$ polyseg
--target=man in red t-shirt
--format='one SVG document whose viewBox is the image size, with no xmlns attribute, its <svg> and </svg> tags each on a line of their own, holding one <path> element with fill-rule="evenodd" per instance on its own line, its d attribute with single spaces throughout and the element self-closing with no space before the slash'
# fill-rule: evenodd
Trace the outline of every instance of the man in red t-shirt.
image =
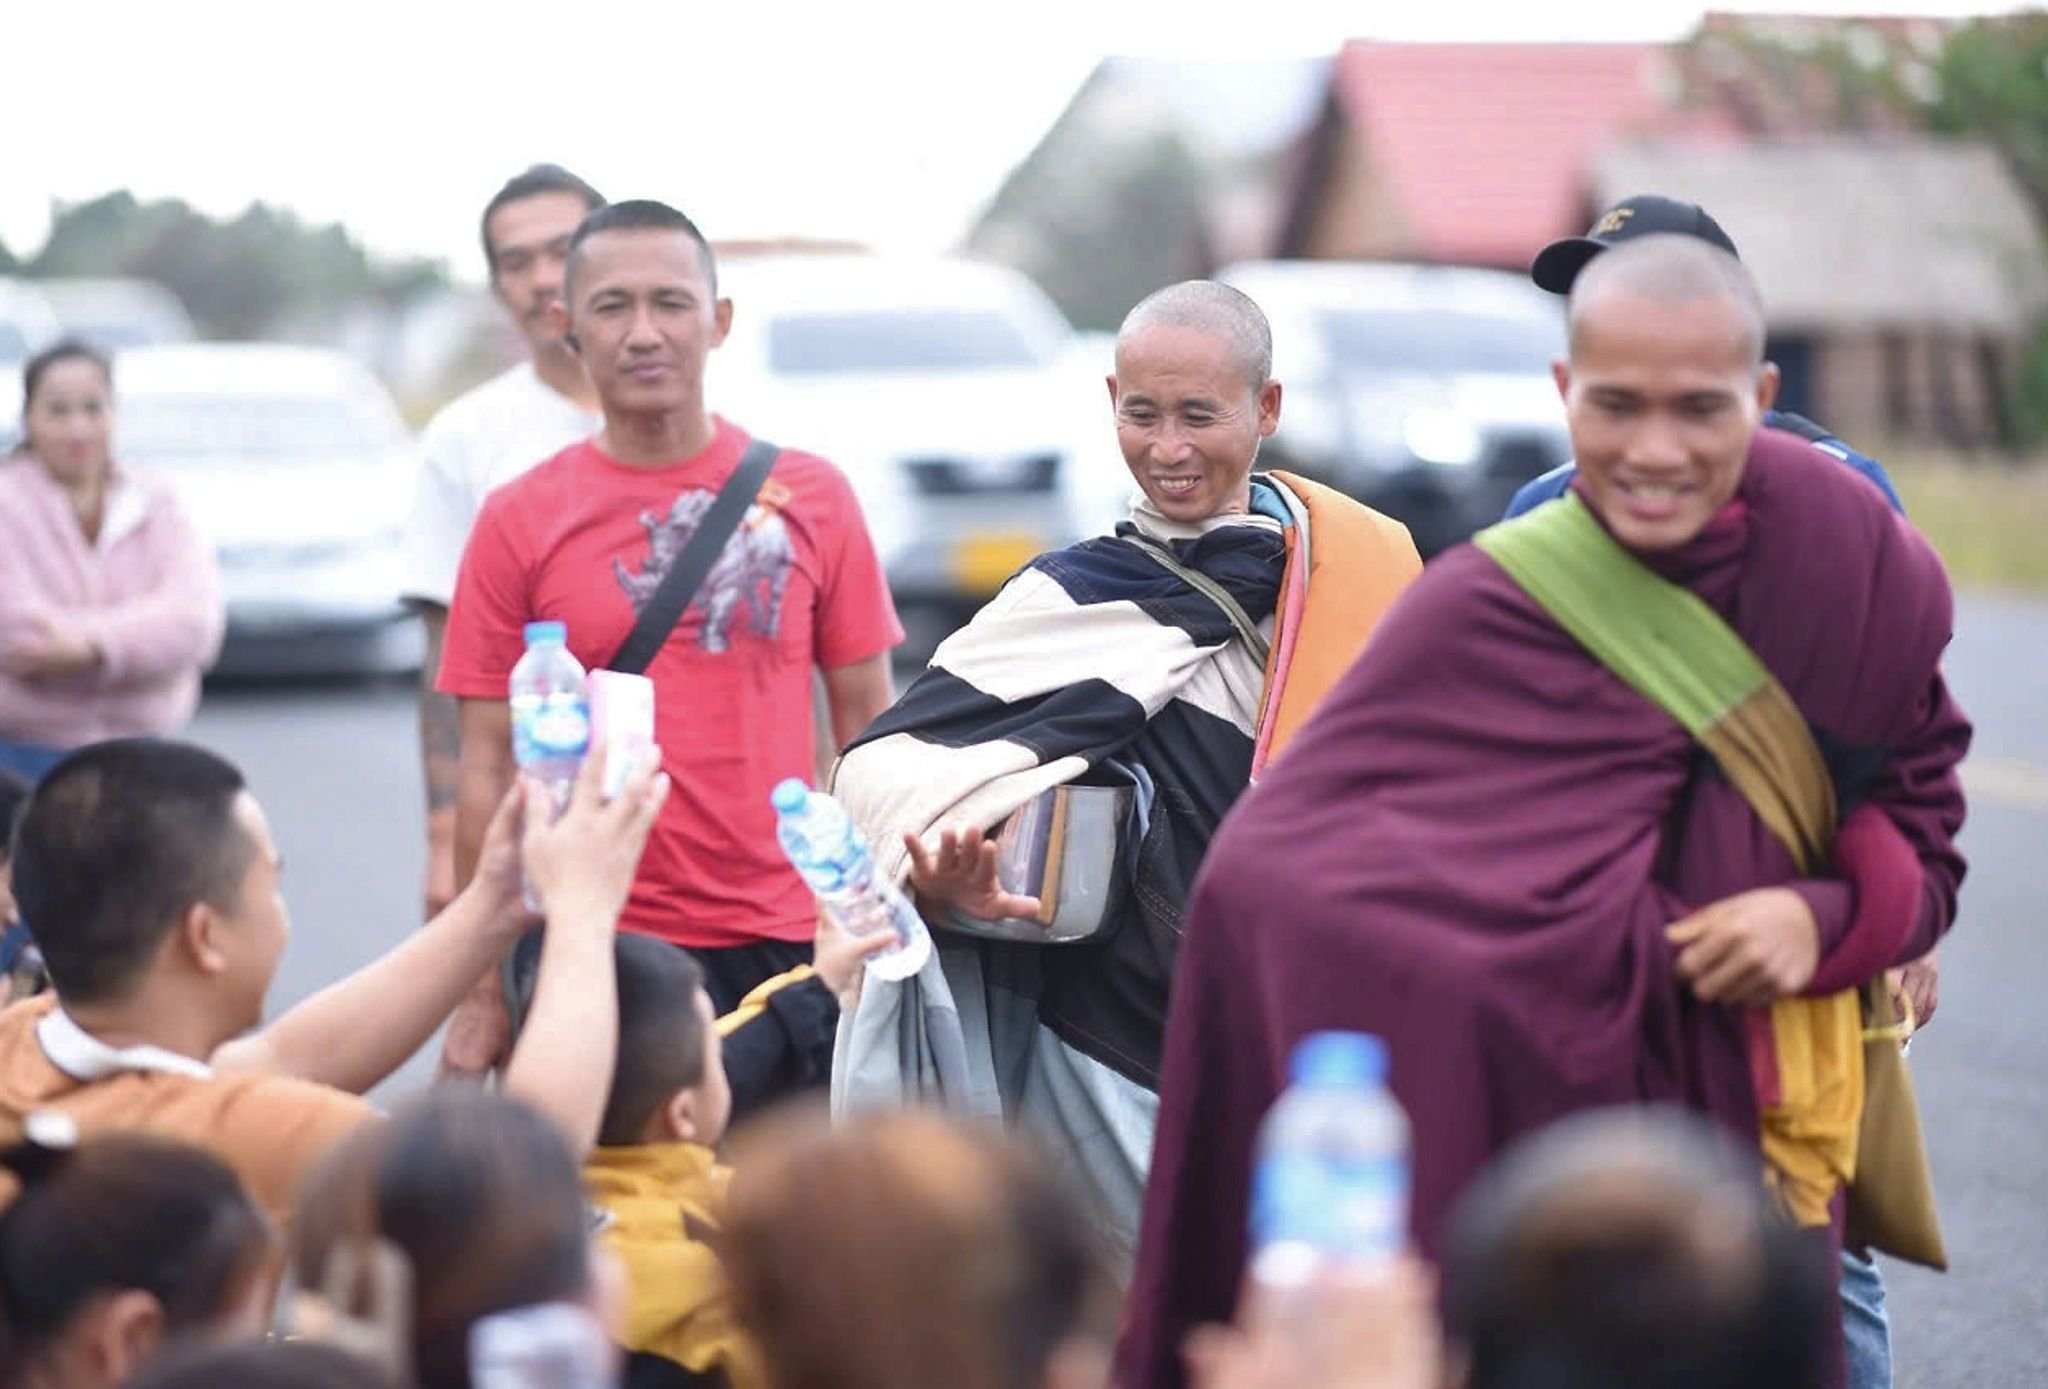
<svg viewBox="0 0 2048 1389">
<path fill-rule="evenodd" d="M 703 512 L 736 468 L 750 436 L 706 410 L 705 359 L 725 338 L 733 306 L 717 295 L 712 251 L 686 216 L 658 202 L 617 203 L 590 214 L 572 238 L 560 314 L 603 406 L 603 429 L 489 495 L 461 562 L 442 655 L 438 688 L 461 699 L 462 775 L 457 819 L 456 872 L 466 882 L 490 814 L 514 776 L 506 687 L 529 620 L 564 621 L 570 648 L 588 669 L 607 665 Z M 805 960 L 816 925 L 816 903 L 777 845 L 769 792 L 780 779 L 814 774 L 813 668 L 822 669 L 834 739 L 843 746 L 891 703 L 889 652 L 904 637 L 862 514 L 846 478 L 824 459 L 784 450 L 723 554 L 646 672 L 657 685 L 656 735 L 674 788 L 649 841 L 622 927 L 686 946 L 704 964 L 713 1000 L 725 1011 L 756 984 Z M 508 1039 L 496 977 L 484 981 L 451 1024 L 443 1066 L 465 1072 L 488 1068 Z"/>
</svg>

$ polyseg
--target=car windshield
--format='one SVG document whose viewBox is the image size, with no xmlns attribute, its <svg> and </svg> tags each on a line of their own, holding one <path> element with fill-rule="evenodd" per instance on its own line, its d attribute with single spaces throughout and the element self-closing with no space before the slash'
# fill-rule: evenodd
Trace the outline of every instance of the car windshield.
<svg viewBox="0 0 2048 1389">
<path fill-rule="evenodd" d="M 317 461 L 361 456 L 392 447 L 404 439 L 401 423 L 374 399 L 339 396 L 123 395 L 118 400 L 118 447 L 124 459 L 172 467 L 226 460 L 261 462 Z"/>
<path fill-rule="evenodd" d="M 1022 327 L 997 312 L 967 309 L 930 309 L 796 314 L 775 320 L 769 330 L 769 360 L 772 371 L 788 375 L 942 372 L 1032 368 L 1046 364 L 1039 348 Z"/>
<path fill-rule="evenodd" d="M 1461 311 L 1425 310 L 1326 311 L 1321 320 L 1327 348 L 1342 374 L 1546 374 L 1564 346 L 1563 323 Z"/>
</svg>

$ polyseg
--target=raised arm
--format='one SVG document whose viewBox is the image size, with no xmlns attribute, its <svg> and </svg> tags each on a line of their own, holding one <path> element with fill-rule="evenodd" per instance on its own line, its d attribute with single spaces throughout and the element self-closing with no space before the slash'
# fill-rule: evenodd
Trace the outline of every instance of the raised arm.
<svg viewBox="0 0 2048 1389">
<path fill-rule="evenodd" d="M 454 846 L 455 884 L 459 888 L 467 885 L 475 874 L 490 819 L 517 776 L 512 748 L 509 705 L 506 700 L 466 699 L 458 701 L 459 772 L 455 805 Z"/>
<path fill-rule="evenodd" d="M 224 1045 L 212 1058 L 217 1069 L 287 1074 L 360 1094 L 383 1080 L 416 1052 L 511 945 L 521 924 L 519 838 L 522 821 L 519 795 L 502 795 L 486 835 L 482 869 L 447 909 L 389 953 L 300 1003 L 261 1031 Z"/>
<path fill-rule="evenodd" d="M 425 890 L 426 917 L 430 918 L 448 905 L 456 891 L 454 848 L 457 810 L 461 781 L 461 727 L 458 700 L 436 690 L 448 613 L 444 606 L 423 601 L 416 602 L 426 638 L 419 711 L 419 726 L 423 780 L 425 788 L 428 868 Z"/>
<path fill-rule="evenodd" d="M 1943 675 L 1937 672 L 1917 703 L 1906 732 L 1894 746 L 1868 799 L 1897 827 L 1913 848 L 1925 876 L 1918 918 L 1892 963 L 1901 964 L 1918 959 L 1932 950 L 1953 924 L 1965 863 L 1955 844 L 1967 809 L 1958 769 L 1970 746 L 1973 726 L 1950 694 Z"/>
<path fill-rule="evenodd" d="M 552 825 L 522 812 L 531 789 L 508 792 L 491 824 L 477 874 L 449 910 L 388 954 L 291 1010 L 266 1029 L 221 1047 L 212 1059 L 218 1070 L 292 1075 L 360 1093 L 385 1078 L 423 1044 L 478 977 L 503 957 L 522 922 L 519 901 L 522 862 L 546 905 L 549 925 L 532 1010 L 505 1073 L 504 1089 L 551 1115 L 580 1153 L 594 1143 L 615 1062 L 617 1025 L 613 939 L 647 836 L 669 787 L 654 758 L 638 770 L 617 799 L 605 804 L 600 796 L 602 757 L 589 758 L 566 814 Z"/>
<path fill-rule="evenodd" d="M 460 701 L 461 771 L 454 829 L 453 866 L 457 888 L 465 888 L 477 877 L 491 814 L 516 781 L 516 766 L 511 749 L 509 704 L 502 700 L 464 699 Z M 440 1075 L 481 1077 L 502 1060 L 511 1039 L 510 1020 L 503 996 L 502 980 L 493 960 L 471 975 L 468 992 L 450 1018 L 439 1067 Z"/>
<path fill-rule="evenodd" d="M 459 716 L 455 698 L 438 691 L 447 624 L 463 556 L 482 498 L 473 494 L 463 465 L 465 435 L 449 411 L 430 423 L 423 437 L 407 530 L 405 598 L 421 619 L 426 640 L 419 722 L 427 817 L 426 917 L 431 917 L 450 901 L 456 890 L 453 850 L 455 807 L 459 786 Z"/>
<path fill-rule="evenodd" d="M 615 801 L 602 801 L 603 751 L 594 747 L 578 776 L 570 805 L 560 820 L 549 825 L 544 815 L 529 815 L 524 828 L 523 857 L 526 871 L 544 906 L 547 921 L 532 1004 L 504 1072 L 503 1089 L 553 1117 L 579 1156 L 595 1145 L 615 1067 L 619 1029 L 614 945 L 618 919 L 626 904 L 644 846 L 670 785 L 657 751 L 633 773 Z M 547 792 L 529 783 L 525 799 L 538 806 Z"/>
</svg>

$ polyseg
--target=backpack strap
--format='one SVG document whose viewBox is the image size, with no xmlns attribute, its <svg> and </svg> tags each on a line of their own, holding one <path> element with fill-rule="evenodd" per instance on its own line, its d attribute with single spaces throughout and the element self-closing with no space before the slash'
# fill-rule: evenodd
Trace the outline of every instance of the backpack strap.
<svg viewBox="0 0 2048 1389">
<path fill-rule="evenodd" d="M 1144 536 L 1127 535 L 1120 537 L 1187 584 L 1217 607 L 1261 666 L 1266 666 L 1270 657 L 1270 644 L 1246 611 L 1222 584 L 1181 561 L 1166 547 Z"/>
</svg>

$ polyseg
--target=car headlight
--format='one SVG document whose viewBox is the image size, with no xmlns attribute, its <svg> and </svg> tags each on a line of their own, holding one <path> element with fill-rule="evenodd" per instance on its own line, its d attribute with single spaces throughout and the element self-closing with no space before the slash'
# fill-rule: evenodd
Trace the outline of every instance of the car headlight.
<svg viewBox="0 0 2048 1389">
<path fill-rule="evenodd" d="M 1465 467 L 1477 462 L 1483 452 L 1484 441 L 1479 430 L 1461 415 L 1443 409 L 1425 409 L 1412 412 L 1404 421 L 1402 435 L 1404 446 L 1413 457 L 1425 463 L 1448 467 Z"/>
</svg>

